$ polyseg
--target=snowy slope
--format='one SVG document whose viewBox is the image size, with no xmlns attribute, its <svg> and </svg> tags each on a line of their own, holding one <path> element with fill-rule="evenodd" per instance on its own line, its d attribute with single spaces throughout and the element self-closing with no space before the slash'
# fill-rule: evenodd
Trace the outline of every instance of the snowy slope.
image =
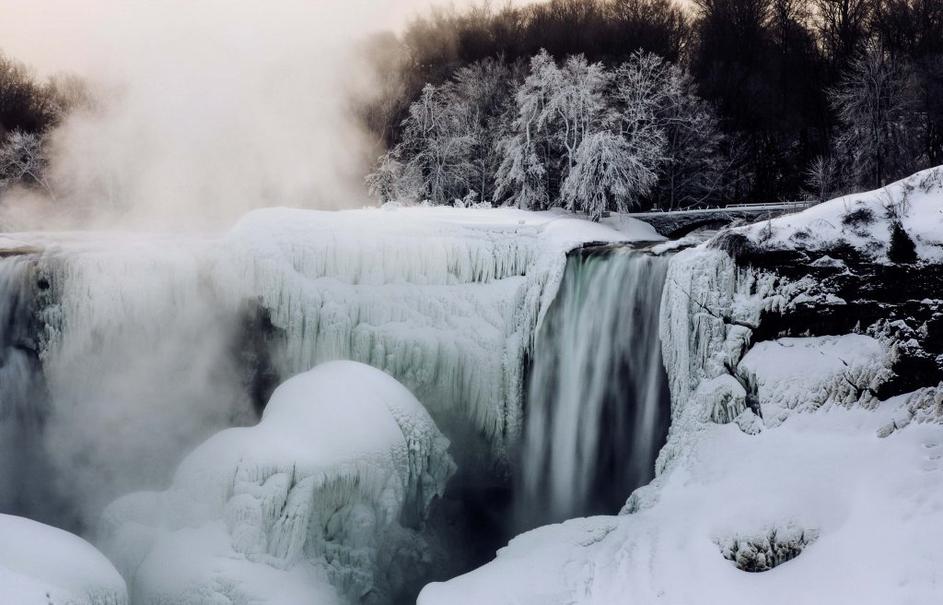
<svg viewBox="0 0 943 605">
<path fill-rule="evenodd" d="M 334 602 L 341 598 L 393 594 L 420 566 L 426 546 L 420 531 L 432 500 L 441 495 L 455 467 L 447 451 L 448 444 L 417 399 L 387 374 L 354 362 L 330 362 L 291 379 L 276 389 L 257 427 L 228 429 L 209 439 L 183 460 L 168 491 L 128 494 L 109 506 L 104 515 L 103 540 L 107 551 L 130 580 L 134 599 L 142 603 L 263 603 Z"/>
<path fill-rule="evenodd" d="M 128 601 L 124 580 L 104 556 L 83 540 L 69 533 L 23 518 L 0 514 L 0 601 L 6 605 L 125 605 Z"/>
<path fill-rule="evenodd" d="M 514 539 L 493 563 L 447 583 L 428 585 L 419 598 L 420 605 L 499 603 L 644 603 L 701 604 L 706 603 L 807 605 L 932 604 L 941 602 L 943 558 L 938 546 L 943 536 L 943 432 L 939 425 L 912 425 L 883 440 L 877 431 L 905 405 L 900 399 L 883 403 L 874 411 L 838 408 L 795 417 L 782 425 L 751 436 L 732 425 L 705 424 L 663 481 L 651 506 L 630 515 L 581 519 L 539 529 Z M 742 566 L 757 565 L 758 553 L 790 554 L 795 546 L 801 550 L 797 557 L 760 574 L 740 570 L 731 559 L 740 559 Z"/>
<path fill-rule="evenodd" d="M 917 255 L 921 260 L 938 262 L 943 259 L 943 167 L 935 167 L 915 174 L 907 178 L 874 191 L 849 195 L 825 202 L 802 212 L 758 223 L 741 229 L 753 242 L 764 248 L 796 249 L 823 252 L 844 242 L 876 260 L 886 262 L 890 247 L 891 225 L 898 221 L 915 245 Z"/>
</svg>

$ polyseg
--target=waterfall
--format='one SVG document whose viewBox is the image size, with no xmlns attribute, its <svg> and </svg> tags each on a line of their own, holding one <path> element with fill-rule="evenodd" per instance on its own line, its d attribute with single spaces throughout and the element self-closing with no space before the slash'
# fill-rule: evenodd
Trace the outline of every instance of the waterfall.
<svg viewBox="0 0 943 605">
<path fill-rule="evenodd" d="M 625 247 L 585 250 L 571 256 L 558 294 L 538 334 L 529 385 L 527 416 L 522 453 L 521 485 L 518 500 L 518 522 L 523 528 L 595 513 L 615 513 L 633 489 L 649 481 L 654 473 L 654 461 L 667 433 L 669 401 L 659 339 L 659 306 L 669 259 Z"/>
<path fill-rule="evenodd" d="M 58 516 L 60 505 L 48 480 L 48 460 L 42 444 L 43 429 L 48 411 L 48 399 L 39 358 L 34 284 L 37 282 L 35 258 L 28 255 L 14 255 L 0 258 L 0 512 L 19 514 L 31 513 L 36 519 L 45 520 Z"/>
</svg>

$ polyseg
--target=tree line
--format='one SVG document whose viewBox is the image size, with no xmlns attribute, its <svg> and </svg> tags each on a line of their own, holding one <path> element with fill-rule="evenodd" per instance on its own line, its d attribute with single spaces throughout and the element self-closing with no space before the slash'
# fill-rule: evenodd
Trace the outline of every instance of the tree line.
<svg viewBox="0 0 943 605">
<path fill-rule="evenodd" d="M 829 197 L 846 190 L 877 187 L 921 168 L 940 163 L 943 150 L 943 3 L 939 0 L 697 0 L 690 11 L 669 0 L 552 0 L 531 6 L 440 11 L 414 21 L 402 35 L 377 37 L 366 50 L 382 83 L 380 96 L 359 107 L 359 115 L 387 149 L 368 181 L 373 192 L 385 200 L 399 199 L 443 204 L 482 201 L 538 208 L 560 205 L 597 215 L 604 210 L 631 207 L 673 208 L 722 203 Z"/>
</svg>

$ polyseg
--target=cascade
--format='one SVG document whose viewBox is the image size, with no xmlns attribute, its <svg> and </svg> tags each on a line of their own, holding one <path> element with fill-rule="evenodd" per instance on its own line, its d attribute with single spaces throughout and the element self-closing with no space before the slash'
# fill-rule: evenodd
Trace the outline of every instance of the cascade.
<svg viewBox="0 0 943 605">
<path fill-rule="evenodd" d="M 517 501 L 517 523 L 523 528 L 595 513 L 616 512 L 631 491 L 652 479 L 655 459 L 666 435 L 670 404 L 659 339 L 659 307 L 669 259 L 626 247 L 584 249 L 571 256 L 558 294 L 538 334 L 528 390 L 528 402 Z"/>
</svg>

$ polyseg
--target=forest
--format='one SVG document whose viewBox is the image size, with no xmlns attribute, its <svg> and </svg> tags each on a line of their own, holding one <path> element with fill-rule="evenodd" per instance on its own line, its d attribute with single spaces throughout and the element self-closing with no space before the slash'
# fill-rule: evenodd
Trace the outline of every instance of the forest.
<svg viewBox="0 0 943 605">
<path fill-rule="evenodd" d="M 386 150 L 367 179 L 372 192 L 382 200 L 466 205 L 479 202 L 539 209 L 562 206 L 598 217 L 601 212 L 634 208 L 672 209 L 730 204 L 826 199 L 847 191 L 876 188 L 922 168 L 940 163 L 943 146 L 943 4 L 938 0 L 696 0 L 692 6 L 669 0 L 552 0 L 522 7 L 481 5 L 470 10 L 437 10 L 412 22 L 401 35 L 378 35 L 364 48 L 382 85 L 378 96 L 357 108 L 360 117 Z"/>
</svg>

